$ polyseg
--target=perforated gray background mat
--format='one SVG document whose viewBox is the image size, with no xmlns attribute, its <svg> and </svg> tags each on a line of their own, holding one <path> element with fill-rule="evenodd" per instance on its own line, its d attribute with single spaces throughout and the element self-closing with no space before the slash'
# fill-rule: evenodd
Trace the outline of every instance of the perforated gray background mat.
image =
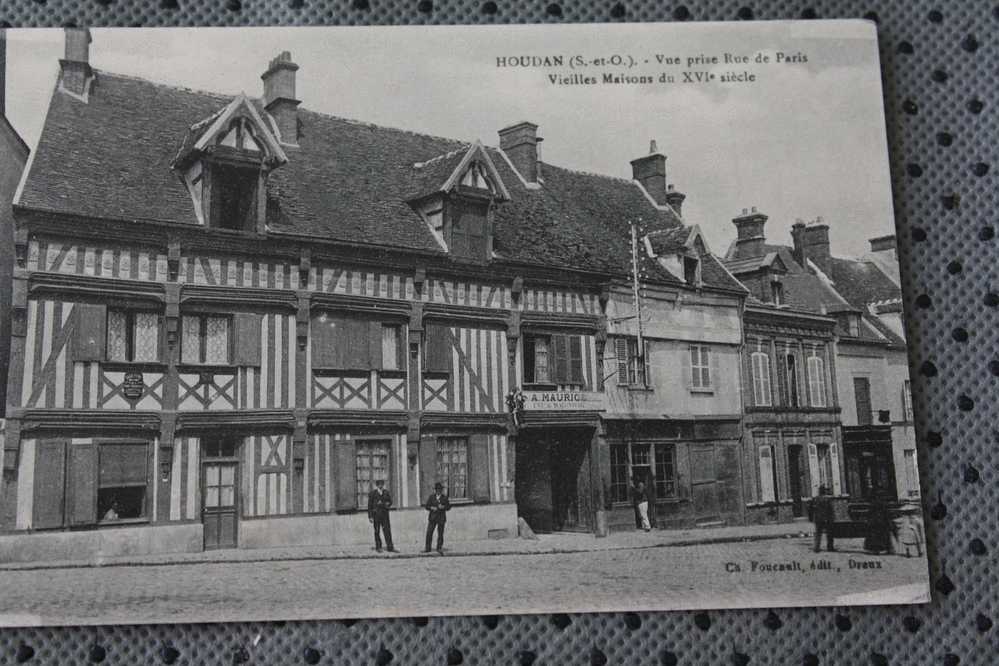
<svg viewBox="0 0 999 666">
<path fill-rule="evenodd" d="M 343 622 L 268 623 L 0 630 L 0 663 L 113 663 L 614 664 L 998 664 L 999 648 L 996 541 L 999 529 L 997 396 L 999 392 L 999 292 L 995 235 L 999 130 L 998 5 L 991 2 L 930 2 L 749 0 L 675 3 L 652 0 L 614 0 L 556 3 L 549 0 L 221 0 L 1 0 L 0 26 L 82 26 L 293 25 L 717 20 L 866 17 L 879 23 L 895 201 L 908 322 L 922 477 L 934 598 L 929 606 L 502 617 Z"/>
</svg>

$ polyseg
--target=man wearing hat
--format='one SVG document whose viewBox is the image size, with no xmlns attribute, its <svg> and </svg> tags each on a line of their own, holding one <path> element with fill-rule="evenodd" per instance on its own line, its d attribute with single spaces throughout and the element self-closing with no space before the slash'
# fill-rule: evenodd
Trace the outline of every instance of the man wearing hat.
<svg viewBox="0 0 999 666">
<path fill-rule="evenodd" d="M 375 547 L 377 552 L 382 552 L 382 544 L 379 531 L 383 532 L 388 552 L 397 552 L 393 544 L 389 515 L 389 509 L 392 503 L 390 494 L 384 487 L 384 480 L 378 478 L 375 482 L 376 488 L 369 493 L 368 502 L 368 517 L 374 528 Z"/>
<path fill-rule="evenodd" d="M 446 513 L 450 508 L 449 498 L 443 491 L 443 483 L 437 482 L 434 487 L 434 493 L 430 495 L 424 507 L 429 511 L 424 552 L 430 552 L 433 533 L 437 529 L 437 552 L 443 554 L 443 535 L 446 522 Z"/>
</svg>

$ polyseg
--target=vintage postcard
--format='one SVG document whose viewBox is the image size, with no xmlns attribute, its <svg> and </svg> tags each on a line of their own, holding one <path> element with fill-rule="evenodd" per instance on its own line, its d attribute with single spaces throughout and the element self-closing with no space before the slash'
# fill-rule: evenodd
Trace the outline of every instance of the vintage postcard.
<svg viewBox="0 0 999 666">
<path fill-rule="evenodd" d="M 919 603 L 930 596 L 875 26 L 863 21 L 360 28 L 7 30 L 0 61 L 0 309 L 2 479 L 0 483 L 0 625 L 34 625 Z"/>
</svg>

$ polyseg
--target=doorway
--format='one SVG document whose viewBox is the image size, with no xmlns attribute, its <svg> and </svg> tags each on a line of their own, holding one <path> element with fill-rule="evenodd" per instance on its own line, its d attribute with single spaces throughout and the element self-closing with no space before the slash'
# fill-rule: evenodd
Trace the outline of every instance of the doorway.
<svg viewBox="0 0 999 666">
<path fill-rule="evenodd" d="M 236 548 L 238 544 L 238 495 L 239 477 L 238 448 L 236 440 L 221 438 L 205 438 L 204 443 L 202 465 L 202 517 L 204 529 L 204 550 Z"/>
<path fill-rule="evenodd" d="M 552 526 L 554 531 L 591 531 L 592 527 L 588 460 L 589 438 L 581 439 L 568 434 L 551 439 L 549 448 L 550 460 L 552 505 Z"/>
</svg>

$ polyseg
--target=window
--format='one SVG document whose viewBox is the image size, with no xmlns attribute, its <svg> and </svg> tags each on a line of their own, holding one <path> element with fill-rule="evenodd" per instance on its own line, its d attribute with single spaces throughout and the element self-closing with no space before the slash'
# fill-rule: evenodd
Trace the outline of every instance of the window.
<svg viewBox="0 0 999 666">
<path fill-rule="evenodd" d="M 813 355 L 807 359 L 807 367 L 809 387 L 809 395 L 811 406 L 816 407 L 826 407 L 826 393 L 824 361 L 821 357 L 817 356 L 813 349 Z"/>
<path fill-rule="evenodd" d="M 159 314 L 151 312 L 116 310 L 108 310 L 107 323 L 106 359 L 115 362 L 155 362 L 159 360 Z"/>
<path fill-rule="evenodd" d="M 523 342 L 524 356 L 524 384 L 546 384 L 583 386 L 584 382 L 583 371 L 582 336 L 563 334 L 532 334 L 524 336 Z"/>
<path fill-rule="evenodd" d="M 869 379 L 865 377 L 854 377 L 853 382 L 857 421 L 857 425 L 872 425 L 873 415 L 872 410 Z"/>
<path fill-rule="evenodd" d="M 907 449 L 903 451 L 904 463 L 904 467 L 906 478 L 906 487 L 907 493 L 910 497 L 919 495 L 919 484 L 915 449 Z"/>
<path fill-rule="evenodd" d="M 771 282 L 771 286 L 772 302 L 776 305 L 784 305 L 784 297 L 783 284 L 779 281 L 776 280 Z"/>
<path fill-rule="evenodd" d="M 709 347 L 705 345 L 691 345 L 689 348 L 691 372 L 691 385 L 693 389 L 711 389 L 711 384 L 709 357 Z"/>
<path fill-rule="evenodd" d="M 445 491 L 450 499 L 468 499 L 468 442 L 467 438 L 446 437 L 437 439 L 437 479 L 444 485 Z"/>
<path fill-rule="evenodd" d="M 794 354 L 789 354 L 784 355 L 784 365 L 788 407 L 799 407 L 799 399 L 798 376 L 797 359 Z"/>
<path fill-rule="evenodd" d="M 397 325 L 382 325 L 381 330 L 382 334 L 381 339 L 381 345 L 382 349 L 381 354 L 382 359 L 381 368 L 383 370 L 397 371 L 403 369 L 403 358 L 401 340 L 401 327 Z"/>
<path fill-rule="evenodd" d="M 683 263 L 684 279 L 687 284 L 696 285 L 700 283 L 700 258 L 684 256 L 683 259 Z"/>
<path fill-rule="evenodd" d="M 760 493 L 760 501 L 764 503 L 772 502 L 776 501 L 776 483 L 777 476 L 774 449 L 773 445 L 761 445 L 759 449 Z"/>
<path fill-rule="evenodd" d="M 646 360 L 639 352 L 638 338 L 616 338 L 615 343 L 615 351 L 618 368 L 618 386 L 646 387 L 647 383 Z"/>
<path fill-rule="evenodd" d="M 771 406 L 772 403 L 769 358 L 767 354 L 761 351 L 751 353 L 751 363 L 753 384 L 754 406 Z"/>
<path fill-rule="evenodd" d="M 632 479 L 637 478 L 651 485 L 655 498 L 673 498 L 677 496 L 676 453 L 675 444 L 667 442 L 620 442 L 611 444 L 611 477 L 610 500 L 615 503 L 631 503 L 630 488 Z"/>
<path fill-rule="evenodd" d="M 824 486 L 832 492 L 833 488 L 832 463 L 831 461 L 830 448 L 828 444 L 816 444 L 816 456 L 818 471 L 819 485 Z"/>
<path fill-rule="evenodd" d="M 97 506 L 97 517 L 100 522 L 146 518 L 147 514 L 146 494 L 148 479 L 148 445 L 144 443 L 111 443 L 99 445 L 99 464 Z"/>
<path fill-rule="evenodd" d="M 211 167 L 211 190 L 210 199 L 211 205 L 210 226 L 217 228 L 250 231 L 256 230 L 258 172 L 257 168 L 216 164 Z"/>
<path fill-rule="evenodd" d="M 356 446 L 356 506 L 366 508 L 368 496 L 375 487 L 376 480 L 388 482 L 389 472 L 389 441 L 359 441 Z"/>
<path fill-rule="evenodd" d="M 195 364 L 228 365 L 230 360 L 230 317 L 225 315 L 183 315 L 182 323 L 181 362 L 185 364 Z"/>
<path fill-rule="evenodd" d="M 911 423 L 914 419 L 911 389 L 911 381 L 905 379 L 902 392 L 902 403 L 904 420 Z"/>
<path fill-rule="evenodd" d="M 485 202 L 452 197 L 449 202 L 450 234 L 450 241 L 449 246 L 452 256 L 481 263 L 489 262 L 488 213 L 488 204 Z"/>
</svg>

